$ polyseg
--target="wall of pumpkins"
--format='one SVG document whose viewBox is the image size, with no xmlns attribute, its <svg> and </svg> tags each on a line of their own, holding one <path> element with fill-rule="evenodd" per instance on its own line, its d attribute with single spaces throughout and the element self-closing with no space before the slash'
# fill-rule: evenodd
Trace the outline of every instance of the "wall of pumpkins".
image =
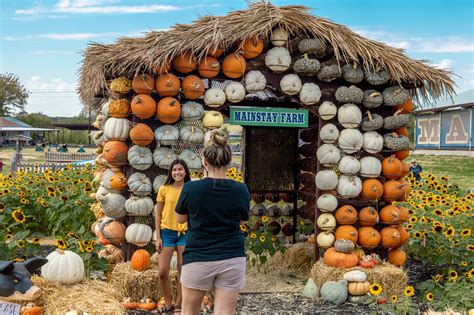
<svg viewBox="0 0 474 315">
<path fill-rule="evenodd" d="M 126 243 L 143 248 L 153 240 L 153 208 L 156 192 L 163 183 L 166 171 L 172 161 L 178 157 L 186 161 L 192 170 L 201 170 L 200 151 L 210 131 L 223 125 L 223 113 L 229 104 L 237 105 L 251 94 L 273 87 L 277 92 L 319 116 L 320 128 L 300 131 L 300 138 L 304 143 L 300 148 L 301 154 L 312 167 L 300 167 L 301 197 L 306 203 L 299 211 L 301 216 L 315 220 L 318 228 L 317 245 L 327 249 L 324 262 L 333 266 L 350 266 L 350 258 L 357 254 L 362 262 L 373 257 L 355 249 L 356 243 L 368 253 L 379 247 L 390 248 L 389 257 L 402 256 L 404 252 L 397 248 L 407 240 L 408 234 L 401 225 L 408 215 L 406 209 L 391 205 L 391 201 L 404 200 L 411 188 L 403 178 L 409 168 L 402 160 L 408 156 L 408 114 L 413 108 L 409 92 L 400 86 L 390 86 L 390 76 L 385 70 L 367 71 L 356 63 L 340 66 L 335 63 L 333 51 L 317 38 L 291 38 L 283 28 L 275 28 L 269 39 L 255 38 L 245 39 L 226 52 L 219 47 L 211 51 L 200 61 L 187 51 L 150 73 L 140 72 L 132 77 L 125 75 L 112 79 L 108 88 L 108 97 L 96 119 L 95 126 L 102 129 L 93 136 L 100 153 L 96 162 L 99 167 L 95 180 L 100 183 L 93 208 L 98 220 L 92 227 L 101 243 L 119 246 Z M 270 195 L 267 199 L 288 199 L 288 195 L 283 196 Z M 260 215 L 268 212 L 255 208 L 253 214 Z M 343 249 L 339 244 L 345 240 Z M 310 145 L 314 149 L 304 150 Z"/>
</svg>

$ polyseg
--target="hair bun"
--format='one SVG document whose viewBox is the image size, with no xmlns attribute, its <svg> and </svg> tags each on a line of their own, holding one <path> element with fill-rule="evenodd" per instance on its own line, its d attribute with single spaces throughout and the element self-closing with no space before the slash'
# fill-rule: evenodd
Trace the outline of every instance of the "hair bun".
<svg viewBox="0 0 474 315">
<path fill-rule="evenodd" d="M 215 129 L 217 130 L 212 131 L 211 136 L 210 138 L 212 142 L 218 145 L 223 146 L 227 145 L 228 141 L 228 139 L 227 134 L 223 131 L 219 129 Z"/>
</svg>

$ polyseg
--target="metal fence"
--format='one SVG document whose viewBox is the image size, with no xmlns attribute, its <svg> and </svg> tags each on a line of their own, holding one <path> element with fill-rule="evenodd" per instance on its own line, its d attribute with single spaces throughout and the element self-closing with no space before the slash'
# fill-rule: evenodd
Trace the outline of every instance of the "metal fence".
<svg viewBox="0 0 474 315">
<path fill-rule="evenodd" d="M 45 152 L 45 158 L 46 162 L 53 163 L 67 163 L 80 161 L 89 160 L 93 160 L 96 158 L 96 154 L 78 153 L 65 153 L 49 152 Z"/>
</svg>

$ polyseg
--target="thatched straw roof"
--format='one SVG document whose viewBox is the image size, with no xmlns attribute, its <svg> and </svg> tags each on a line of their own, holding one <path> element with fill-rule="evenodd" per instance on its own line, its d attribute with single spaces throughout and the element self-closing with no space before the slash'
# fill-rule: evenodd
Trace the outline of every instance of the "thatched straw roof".
<svg viewBox="0 0 474 315">
<path fill-rule="evenodd" d="M 80 69 L 80 82 L 79 91 L 82 102 L 89 106 L 96 107 L 94 97 L 103 93 L 107 88 L 107 81 L 121 75 L 131 76 L 140 71 L 151 71 L 185 51 L 192 51 L 196 57 L 201 58 L 217 47 L 230 49 L 245 38 L 259 36 L 266 39 L 270 37 L 273 28 L 279 26 L 288 30 L 292 37 L 316 37 L 323 40 L 333 48 L 335 56 L 340 65 L 351 63 L 355 60 L 366 69 L 386 69 L 391 75 L 394 82 L 401 84 L 410 84 L 416 88 L 416 95 L 425 101 L 429 101 L 454 94 L 454 82 L 450 76 L 450 72 L 428 66 L 425 62 L 407 57 L 402 50 L 394 48 L 380 42 L 364 38 L 344 26 L 310 14 L 307 7 L 295 5 L 278 7 L 271 4 L 259 2 L 251 4 L 248 9 L 230 12 L 227 16 L 205 16 L 190 24 L 178 24 L 166 32 L 149 32 L 140 38 L 120 38 L 115 44 L 105 45 L 92 42 L 85 52 L 83 63 Z"/>
</svg>

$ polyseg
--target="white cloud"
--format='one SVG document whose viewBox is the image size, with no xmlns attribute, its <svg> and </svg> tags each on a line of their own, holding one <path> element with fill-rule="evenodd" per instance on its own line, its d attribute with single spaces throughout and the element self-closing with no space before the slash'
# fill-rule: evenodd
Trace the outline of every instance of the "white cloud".
<svg viewBox="0 0 474 315">
<path fill-rule="evenodd" d="M 53 56 L 66 55 L 70 55 L 79 54 L 79 52 L 70 51 L 52 50 L 35 50 L 33 51 L 26 52 L 22 55 L 27 56 Z"/>
<path fill-rule="evenodd" d="M 2 40 L 7 41 L 12 41 L 31 40 L 38 39 L 61 40 L 88 40 L 102 38 L 112 38 L 120 36 L 131 36 L 133 37 L 138 36 L 142 36 L 144 32 L 151 31 L 149 30 L 133 30 L 126 33 L 113 32 L 103 33 L 67 33 L 59 34 L 61 33 L 43 34 L 30 35 L 20 36 L 5 36 L 1 37 Z M 168 30 L 166 29 L 159 29 L 156 31 L 164 30 Z"/>
<path fill-rule="evenodd" d="M 453 60 L 449 59 L 443 59 L 436 63 L 432 63 L 431 66 L 432 66 L 439 69 L 449 70 L 452 68 Z"/>
</svg>

